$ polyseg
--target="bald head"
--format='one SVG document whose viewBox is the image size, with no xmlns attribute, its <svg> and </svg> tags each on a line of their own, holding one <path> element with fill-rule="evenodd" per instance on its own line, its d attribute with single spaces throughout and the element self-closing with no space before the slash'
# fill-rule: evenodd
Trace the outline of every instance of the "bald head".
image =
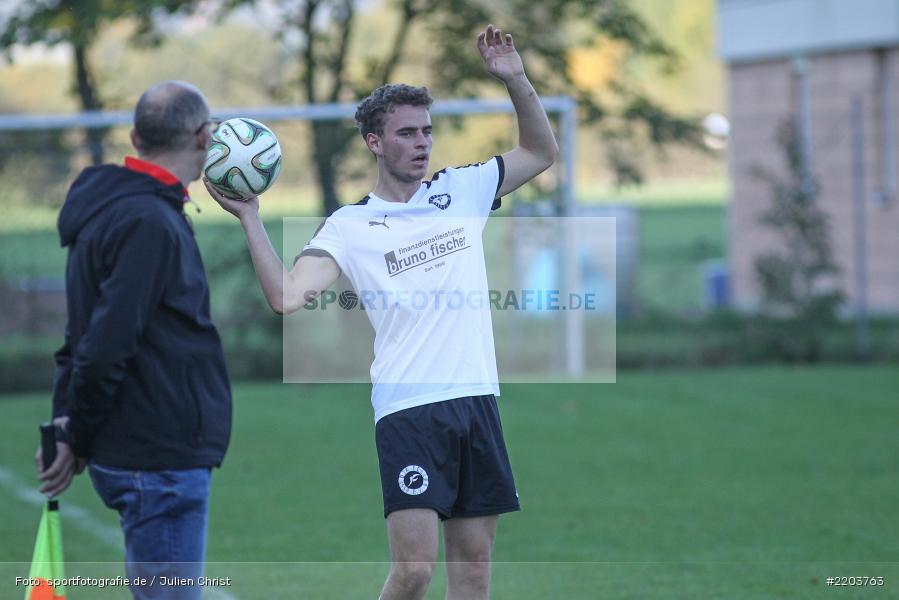
<svg viewBox="0 0 899 600">
<path fill-rule="evenodd" d="M 192 144 L 197 128 L 201 127 L 209 116 L 209 109 L 204 96 L 194 85 L 180 81 L 165 81 L 153 85 L 142 94 L 135 108 L 134 121 L 134 128 L 137 138 L 138 149 L 143 153 L 148 155 L 184 149 Z"/>
</svg>

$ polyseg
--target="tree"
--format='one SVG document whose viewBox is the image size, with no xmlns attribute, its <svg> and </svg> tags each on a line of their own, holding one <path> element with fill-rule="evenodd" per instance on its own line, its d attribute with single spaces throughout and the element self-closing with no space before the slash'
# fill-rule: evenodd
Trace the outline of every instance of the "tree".
<svg viewBox="0 0 899 600">
<path fill-rule="evenodd" d="M 425 8 L 425 3 L 414 0 L 400 0 L 396 6 L 400 21 L 390 44 L 390 51 L 382 60 L 368 63 L 365 76 L 355 79 L 347 76 L 351 42 L 357 18 L 357 3 L 353 0 L 274 0 L 274 4 L 280 15 L 280 24 L 277 28 L 278 36 L 298 58 L 300 67 L 298 79 L 295 83 L 304 103 L 332 103 L 362 96 L 375 87 L 389 81 L 401 59 L 411 26 Z M 325 213 L 330 214 L 339 207 L 337 183 L 337 174 L 357 131 L 345 122 L 331 121 L 314 121 L 311 126 L 311 140 L 312 154 Z M 236 0 L 225 5 L 226 12 L 246 4 L 255 4 L 254 0 Z M 285 89 L 274 89 L 273 95 L 289 95 Z"/>
<path fill-rule="evenodd" d="M 817 201 L 819 188 L 817 182 L 806 174 L 802 163 L 799 137 L 794 122 L 788 121 L 781 126 L 777 137 L 787 166 L 785 177 L 755 168 L 755 175 L 770 186 L 772 202 L 770 208 L 761 215 L 761 222 L 777 234 L 781 248 L 760 254 L 754 264 L 757 278 L 761 286 L 764 316 L 770 326 L 768 336 L 776 352 L 786 359 L 813 361 L 820 357 L 824 332 L 836 319 L 836 312 L 845 296 L 833 283 L 840 270 L 833 259 L 828 218 Z"/>
<path fill-rule="evenodd" d="M 66 44 L 71 46 L 73 58 L 73 91 L 78 98 L 83 111 L 103 110 L 104 104 L 98 90 L 97 79 L 89 61 L 89 52 L 103 24 L 125 18 L 133 18 L 137 24 L 134 39 L 140 43 L 158 44 L 162 36 L 155 27 L 156 17 L 162 12 L 171 14 L 193 4 L 192 0 L 60 0 L 56 2 L 21 2 L 13 11 L 5 23 L 0 24 L 0 49 L 4 50 L 8 59 L 12 60 L 14 46 L 42 43 L 48 45 Z M 103 162 L 103 141 L 107 130 L 94 128 L 86 130 L 86 145 L 94 165 Z"/>
<path fill-rule="evenodd" d="M 694 120 L 673 115 L 635 86 L 621 64 L 600 90 L 573 75 L 571 64 L 572 51 L 604 41 L 617 45 L 623 62 L 639 55 L 658 60 L 662 68 L 673 69 L 678 64 L 675 52 L 653 33 L 626 0 L 554 0 L 536 3 L 529 0 L 498 0 L 488 6 L 476 0 L 391 0 L 388 5 L 396 20 L 385 55 L 367 62 L 361 75 L 352 75 L 348 67 L 355 45 L 365 43 L 355 35 L 361 2 L 350 0 L 269 0 L 279 13 L 277 34 L 299 60 L 300 74 L 296 84 L 305 103 L 348 101 L 360 98 L 379 85 L 391 81 L 400 65 L 411 59 L 427 65 L 436 76 L 431 86 L 438 95 L 477 96 L 489 78 L 473 45 L 478 31 L 492 22 L 513 33 L 534 85 L 541 94 L 572 94 L 580 104 L 583 122 L 596 126 L 610 148 L 609 161 L 621 183 L 641 181 L 641 170 L 627 144 L 641 138 L 660 148 L 672 143 L 687 143 L 701 148 L 701 132 Z M 347 122 L 313 122 L 311 133 L 314 160 L 326 215 L 338 208 L 337 174 L 356 132 Z M 247 4 L 262 4 L 263 0 L 231 0 L 224 5 L 225 12 Z M 415 31 L 414 45 L 409 39 Z"/>
</svg>

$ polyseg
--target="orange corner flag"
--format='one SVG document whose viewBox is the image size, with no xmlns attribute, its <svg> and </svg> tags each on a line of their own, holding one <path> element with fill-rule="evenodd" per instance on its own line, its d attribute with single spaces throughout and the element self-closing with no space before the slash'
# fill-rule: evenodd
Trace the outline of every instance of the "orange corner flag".
<svg viewBox="0 0 899 600">
<path fill-rule="evenodd" d="M 58 504 L 56 500 L 50 500 L 44 507 L 37 535 L 31 567 L 29 573 L 29 582 L 38 584 L 26 587 L 25 600 L 65 600 L 65 589 L 62 583 L 64 576 L 63 552 L 61 528 L 58 509 Z"/>
</svg>

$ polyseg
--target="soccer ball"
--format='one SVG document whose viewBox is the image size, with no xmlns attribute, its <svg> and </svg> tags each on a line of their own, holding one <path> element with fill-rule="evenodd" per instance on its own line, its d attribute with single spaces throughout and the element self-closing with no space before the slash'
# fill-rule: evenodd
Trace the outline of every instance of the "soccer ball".
<svg viewBox="0 0 899 600">
<path fill-rule="evenodd" d="M 280 173 L 282 156 L 280 146 L 273 132 L 260 122 L 247 118 L 233 118 L 221 123 L 212 135 L 212 140 L 203 170 L 205 177 L 224 195 L 233 199 L 246 199 L 262 193 L 272 185 Z"/>
</svg>

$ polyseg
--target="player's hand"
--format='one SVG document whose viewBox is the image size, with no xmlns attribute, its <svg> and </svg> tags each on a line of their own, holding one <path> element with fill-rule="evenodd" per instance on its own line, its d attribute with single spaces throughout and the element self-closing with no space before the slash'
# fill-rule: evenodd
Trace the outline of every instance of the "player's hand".
<svg viewBox="0 0 899 600">
<path fill-rule="evenodd" d="M 491 23 L 477 38 L 478 49 L 485 62 L 488 72 L 492 75 L 505 82 L 524 75 L 524 67 L 520 56 L 514 46 L 511 34 L 503 34 L 500 29 L 495 29 Z"/>
<path fill-rule="evenodd" d="M 214 186 L 208 179 L 204 177 L 203 182 L 210 196 L 225 210 L 239 219 L 241 219 L 248 215 L 258 213 L 259 209 L 259 200 L 257 195 L 245 200 L 236 200 L 227 197 Z"/>
<path fill-rule="evenodd" d="M 39 447 L 35 455 L 35 461 L 39 474 L 39 478 L 42 483 L 39 491 L 51 498 L 57 496 L 69 487 L 74 475 L 82 473 L 86 465 L 86 460 L 82 458 L 76 458 L 67 443 L 57 441 L 56 445 L 57 455 L 53 463 L 46 468 L 43 462 L 42 449 Z M 68 417 L 62 417 L 54 420 L 54 424 L 65 428 L 68 422 Z"/>
</svg>

